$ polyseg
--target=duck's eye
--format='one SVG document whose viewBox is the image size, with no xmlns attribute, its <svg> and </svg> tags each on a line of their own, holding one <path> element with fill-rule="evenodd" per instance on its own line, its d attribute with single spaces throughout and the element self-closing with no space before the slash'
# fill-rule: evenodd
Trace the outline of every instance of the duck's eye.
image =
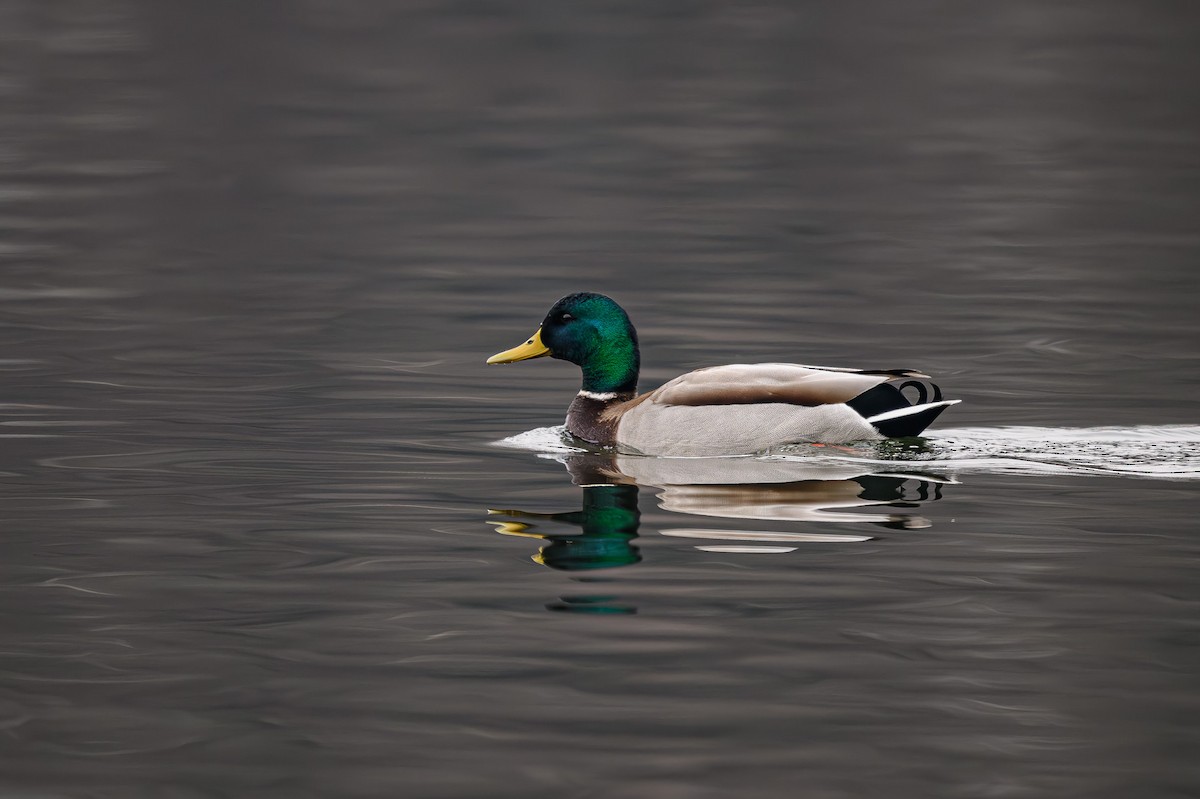
<svg viewBox="0 0 1200 799">
<path fill-rule="evenodd" d="M 572 320 L 576 317 L 569 313 L 564 313 L 559 316 L 560 321 L 565 322 Z"/>
</svg>

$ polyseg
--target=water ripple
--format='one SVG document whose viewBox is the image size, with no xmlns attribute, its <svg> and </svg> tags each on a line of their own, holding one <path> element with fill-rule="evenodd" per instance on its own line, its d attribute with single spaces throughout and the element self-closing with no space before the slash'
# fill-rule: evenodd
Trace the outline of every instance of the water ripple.
<svg viewBox="0 0 1200 799">
<path fill-rule="evenodd" d="M 1159 426 L 1148 425 L 1124 427 L 1061 428 L 1031 426 L 940 430 L 929 440 L 927 451 L 914 451 L 911 458 L 901 453 L 899 460 L 920 460 L 931 466 L 952 470 L 1033 475 L 1059 473 L 1086 475 L 1097 474 L 1183 480 L 1200 479 L 1200 426 L 1181 425 Z"/>
<path fill-rule="evenodd" d="M 896 440 L 879 443 L 864 442 L 832 450 L 824 446 L 818 450 L 808 444 L 794 444 L 757 456 L 744 456 L 747 460 L 793 459 L 841 461 L 850 460 L 881 464 L 918 461 L 924 466 L 948 473 L 965 472 L 1025 474 L 1113 475 L 1176 480 L 1200 480 L 1200 425 L 1140 425 L 1080 428 L 1020 426 L 1006 427 L 981 427 L 938 430 L 925 439 Z M 537 428 L 494 442 L 496 446 L 537 452 L 546 458 L 583 451 L 566 434 L 563 426 Z"/>
</svg>

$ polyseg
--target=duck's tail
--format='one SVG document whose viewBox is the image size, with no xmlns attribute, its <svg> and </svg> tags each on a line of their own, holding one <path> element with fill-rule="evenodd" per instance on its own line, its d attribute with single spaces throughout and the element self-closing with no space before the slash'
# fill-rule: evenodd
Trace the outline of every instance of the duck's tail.
<svg viewBox="0 0 1200 799">
<path fill-rule="evenodd" d="M 935 384 L 909 380 L 897 386 L 887 383 L 875 386 L 846 403 L 867 420 L 880 434 L 892 438 L 917 436 L 931 424 L 947 407 L 957 404 L 962 400 L 944 400 L 940 388 Z M 916 402 L 910 403 L 902 390 L 911 386 L 919 391 Z"/>
</svg>

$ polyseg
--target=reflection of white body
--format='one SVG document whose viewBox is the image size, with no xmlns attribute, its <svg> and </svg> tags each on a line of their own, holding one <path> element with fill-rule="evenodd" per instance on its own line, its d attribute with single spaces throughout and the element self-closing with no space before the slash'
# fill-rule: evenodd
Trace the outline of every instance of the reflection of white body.
<svg viewBox="0 0 1200 799">
<path fill-rule="evenodd" d="M 631 456 L 615 456 L 611 463 L 615 470 L 640 484 L 660 487 L 659 504 L 663 510 L 715 517 L 843 523 L 887 523 L 906 522 L 906 526 L 927 526 L 922 518 L 895 514 L 881 515 L 850 514 L 834 510 L 887 504 L 887 500 L 868 500 L 861 497 L 863 487 L 854 479 L 873 475 L 856 464 L 834 463 L 806 463 L 793 460 L 772 460 L 753 458 L 655 458 Z M 930 480 L 925 476 L 911 475 L 913 479 Z"/>
<path fill-rule="evenodd" d="M 681 485 L 734 485 L 788 483 L 803 481 L 847 480 L 874 473 L 857 463 L 757 457 L 723 457 L 667 458 L 618 455 L 606 459 L 613 469 L 641 484 L 654 486 Z"/>
<path fill-rule="evenodd" d="M 864 486 L 857 480 L 869 477 L 889 477 L 936 482 L 953 482 L 935 477 L 897 473 L 882 475 L 863 469 L 861 464 L 825 461 L 811 462 L 791 459 L 737 458 L 663 458 L 622 455 L 607 456 L 577 455 L 564 459 L 575 478 L 587 481 L 604 478 L 660 488 L 659 507 L 668 511 L 701 516 L 763 520 L 849 524 L 871 523 L 911 529 L 927 527 L 930 522 L 916 515 L 847 513 L 847 509 L 887 504 L 892 500 L 863 498 Z M 868 540 L 873 536 L 838 533 L 681 528 L 659 530 L 664 536 L 730 543 L 696 544 L 696 548 L 707 552 L 767 554 L 793 552 L 797 543 L 850 543 Z"/>
</svg>

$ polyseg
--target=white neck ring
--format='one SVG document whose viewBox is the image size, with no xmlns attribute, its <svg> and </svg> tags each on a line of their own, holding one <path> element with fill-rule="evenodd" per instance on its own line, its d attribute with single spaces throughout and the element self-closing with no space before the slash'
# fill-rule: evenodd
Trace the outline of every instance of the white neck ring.
<svg viewBox="0 0 1200 799">
<path fill-rule="evenodd" d="M 582 390 L 578 392 L 577 396 L 598 401 L 609 401 L 617 398 L 618 394 L 614 392 L 603 392 L 601 393 Z"/>
</svg>

